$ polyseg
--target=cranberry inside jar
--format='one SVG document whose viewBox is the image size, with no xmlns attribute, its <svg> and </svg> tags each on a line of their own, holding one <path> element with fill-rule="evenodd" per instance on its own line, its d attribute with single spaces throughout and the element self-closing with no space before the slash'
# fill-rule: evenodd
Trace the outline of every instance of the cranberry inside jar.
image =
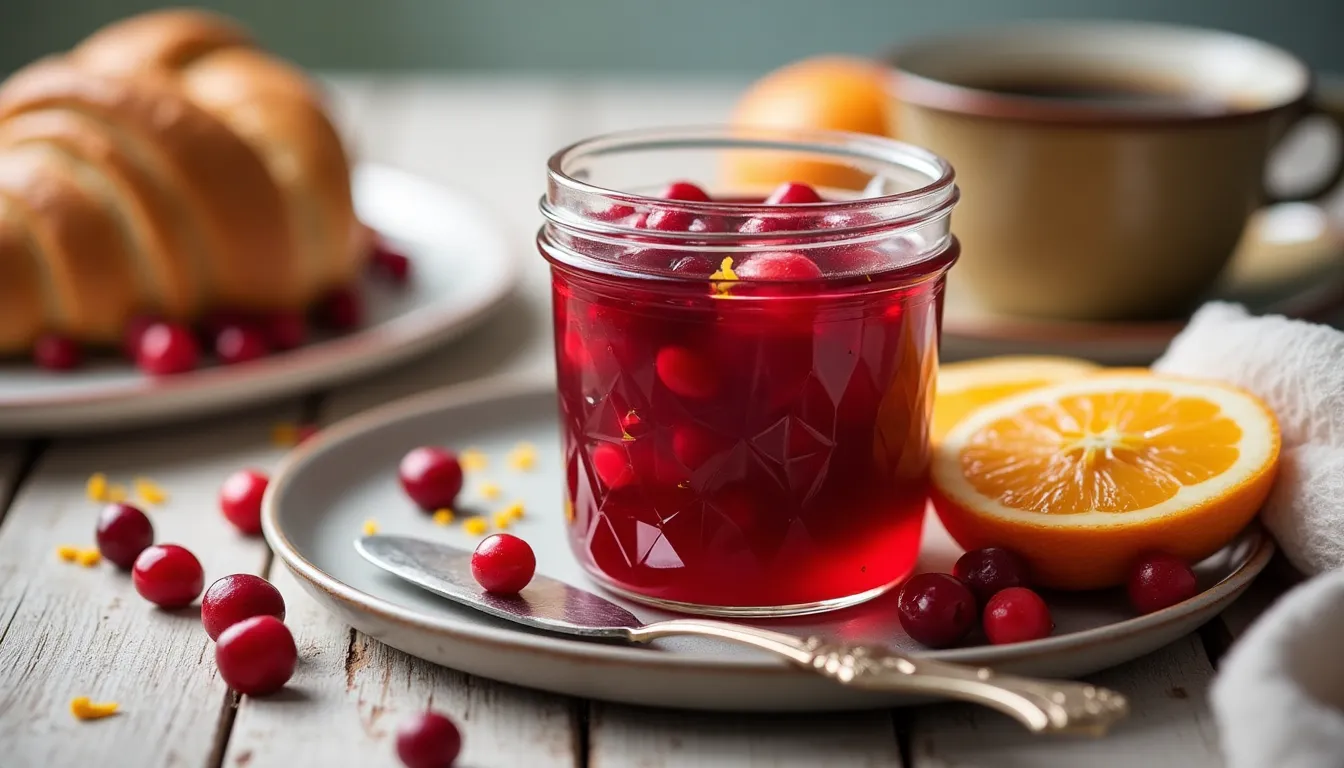
<svg viewBox="0 0 1344 768">
<path fill-rule="evenodd" d="M 929 430 L 945 274 L 960 252 L 948 224 L 958 194 L 948 164 L 922 149 L 885 139 L 831 133 L 703 130 L 621 133 L 574 145 L 552 157 L 539 248 L 552 267 L 555 345 L 572 548 L 584 567 L 605 587 L 633 599 L 682 612 L 727 615 L 797 615 L 841 608 L 878 596 L 910 574 L 918 555 L 926 498 Z M 725 154 L 767 151 L 788 167 L 788 155 L 864 171 L 894 193 L 865 198 L 860 190 L 810 188 L 795 178 L 715 185 Z M 660 198 L 669 181 L 689 179 L 705 191 L 706 200 Z M 703 222 L 699 227 L 649 229 L 649 219 Z"/>
</svg>

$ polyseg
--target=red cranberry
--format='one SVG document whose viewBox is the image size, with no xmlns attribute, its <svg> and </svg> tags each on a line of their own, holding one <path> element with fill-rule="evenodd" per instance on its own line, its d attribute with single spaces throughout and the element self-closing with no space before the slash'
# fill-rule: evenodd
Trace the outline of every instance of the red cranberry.
<svg viewBox="0 0 1344 768">
<path fill-rule="evenodd" d="M 126 503 L 114 503 L 106 506 L 99 513 L 95 534 L 97 546 L 102 556 L 122 569 L 132 568 L 138 556 L 154 542 L 154 531 L 151 521 L 140 509 Z"/>
<path fill-rule="evenodd" d="M 346 332 L 359 328 L 363 319 L 363 302 L 358 292 L 352 287 L 343 287 L 330 290 L 320 301 L 316 309 L 316 315 L 321 324 L 329 329 L 339 332 Z"/>
<path fill-rule="evenodd" d="M 253 535 L 261 532 L 261 509 L 263 497 L 268 485 L 268 476 L 259 471 L 250 469 L 243 469 L 235 472 L 228 477 L 221 486 L 219 494 L 219 503 L 221 511 L 225 518 L 243 533 Z"/>
<path fill-rule="evenodd" d="M 427 711 L 402 724 L 398 729 L 396 743 L 398 757 L 407 768 L 452 768 L 460 752 L 462 741 L 459 731 L 450 719 L 435 712 Z"/>
<path fill-rule="evenodd" d="M 193 370 L 197 365 L 199 358 L 199 347 L 196 339 L 189 329 L 177 324 L 161 322 L 151 325 L 141 336 L 136 358 L 138 366 L 144 371 L 152 375 L 173 375 Z"/>
<path fill-rule="evenodd" d="M 201 617 L 203 626 L 211 640 L 217 639 L 224 630 L 244 620 L 257 616 L 272 616 L 282 621 L 286 614 L 284 600 L 280 593 L 271 583 L 260 577 L 249 574 L 233 574 L 217 580 L 206 590 L 201 603 Z"/>
<path fill-rule="evenodd" d="M 399 480 L 405 492 L 418 506 L 427 511 L 431 511 L 452 506 L 463 485 L 463 472 L 457 457 L 449 451 L 435 447 L 419 447 L 407 453 L 399 464 Z"/>
<path fill-rule="evenodd" d="M 224 328 L 215 338 L 215 352 L 221 362 L 228 365 L 246 362 L 264 357 L 270 352 L 266 337 L 260 329 L 251 325 L 235 325 Z"/>
<path fill-rule="evenodd" d="M 975 623 L 977 612 L 974 596 L 967 587 L 951 575 L 942 573 L 923 573 L 909 579 L 898 594 L 898 612 L 901 625 L 912 638 L 929 648 L 943 648 L 956 644 L 967 635 Z"/>
<path fill-rule="evenodd" d="M 740 226 L 738 231 L 743 234 L 749 234 L 762 235 L 777 232 L 796 232 L 805 229 L 806 224 L 795 216 L 783 215 L 773 216 L 755 216 L 749 219 Z"/>
<path fill-rule="evenodd" d="M 1006 588 L 1029 586 L 1027 564 L 1021 557 L 1006 549 L 995 547 L 991 547 L 966 552 L 956 561 L 952 574 L 966 584 L 983 606 L 993 595 Z"/>
<path fill-rule="evenodd" d="M 33 357 L 37 365 L 47 370 L 62 371 L 74 369 L 81 364 L 83 357 L 82 350 L 79 344 L 70 338 L 54 334 L 46 334 L 37 339 L 33 348 Z"/>
<path fill-rule="evenodd" d="M 718 269 L 718 265 L 710 257 L 700 254 L 694 254 L 679 257 L 672 265 L 671 271 L 678 274 L 691 275 L 707 278 Z"/>
<path fill-rule="evenodd" d="M 598 220 L 608 222 L 617 222 L 634 215 L 637 210 L 632 206 L 618 203 L 613 204 L 606 208 L 593 212 L 592 217 Z"/>
<path fill-rule="evenodd" d="M 894 266 L 895 262 L 886 254 L 877 248 L 863 247 L 834 248 L 827 256 L 827 261 L 830 267 L 829 272 L 835 275 L 860 275 L 877 273 Z"/>
<path fill-rule="evenodd" d="M 696 220 L 693 214 L 684 211 L 660 209 L 650 213 L 643 221 L 642 227 L 647 229 L 668 232 L 688 232 Z"/>
<path fill-rule="evenodd" d="M 133 562 L 132 578 L 135 589 L 145 599 L 165 609 L 174 609 L 189 605 L 200 595 L 203 587 L 204 573 L 199 561 L 189 550 L 177 545 L 165 544 L 151 546 L 143 550 Z"/>
<path fill-rule="evenodd" d="M 221 677 L 230 688 L 244 695 L 261 696 L 280 690 L 292 676 L 297 662 L 297 649 L 291 632 L 279 619 L 271 615 L 262 615 L 245 619 L 227 628 L 219 635 L 215 650 L 216 663 Z"/>
<path fill-rule="evenodd" d="M 773 281 L 812 280 L 822 278 L 822 273 L 815 263 L 805 256 L 795 252 L 782 251 L 755 254 L 745 260 L 735 271 L 739 278 L 746 280 L 769 280 Z"/>
<path fill-rule="evenodd" d="M 1047 604 L 1037 593 L 1024 587 L 1009 587 L 995 594 L 986 605 L 982 621 L 985 634 L 991 643 L 997 645 L 1030 641 L 1047 637 L 1053 629 L 1053 624 Z"/>
<path fill-rule="evenodd" d="M 161 321 L 158 317 L 151 315 L 137 315 L 128 322 L 124 330 L 122 338 L 122 352 L 127 359 L 133 361 L 137 359 L 141 338 L 148 328 Z"/>
<path fill-rule="evenodd" d="M 490 535 L 478 545 L 471 558 L 471 567 L 474 578 L 487 591 L 499 594 L 516 594 L 526 587 L 535 573 L 536 561 L 532 548 L 522 539 L 506 533 Z"/>
<path fill-rule="evenodd" d="M 592 452 L 593 468 L 599 479 L 608 489 L 614 490 L 630 484 L 635 479 L 633 470 L 623 449 L 610 443 L 603 443 L 596 446 Z"/>
<path fill-rule="evenodd" d="M 711 363 L 687 348 L 678 346 L 668 346 L 659 350 L 655 359 L 655 367 L 658 377 L 667 388 L 678 395 L 690 398 L 708 398 L 716 394 L 719 385 L 717 373 Z"/>
<path fill-rule="evenodd" d="M 796 182 L 787 182 L 778 186 L 765 200 L 765 204 L 777 205 L 782 204 L 806 204 L 823 202 L 823 198 L 809 185 Z"/>
<path fill-rule="evenodd" d="M 676 181 L 668 185 L 659 196 L 665 199 L 692 202 L 711 202 L 711 197 L 699 186 L 687 181 Z"/>
<path fill-rule="evenodd" d="M 727 226 L 721 218 L 715 217 L 697 217 L 686 230 L 693 233 L 715 233 L 727 231 Z"/>
<path fill-rule="evenodd" d="M 374 275 L 382 278 L 395 285 L 405 285 L 409 280 L 411 268 L 410 259 L 405 255 L 392 249 L 384 243 L 379 242 L 374 248 L 370 256 L 369 266 Z"/>
<path fill-rule="evenodd" d="M 271 348 L 282 351 L 294 349 L 302 346 L 307 342 L 308 334 L 307 320 L 303 314 L 298 312 L 283 311 L 274 313 L 268 316 L 263 320 L 262 327 L 266 340 Z"/>
<path fill-rule="evenodd" d="M 225 329 L 232 326 L 245 325 L 251 322 L 251 318 L 243 312 L 233 310 L 220 309 L 209 312 L 201 319 L 198 325 L 203 338 L 210 342 Z"/>
<path fill-rule="evenodd" d="M 1198 590 L 1195 574 L 1188 564 L 1179 558 L 1161 553 L 1153 553 L 1144 557 L 1136 563 L 1130 573 L 1127 584 L 1128 597 L 1132 606 L 1141 614 L 1148 614 L 1177 604 L 1195 596 Z"/>
</svg>

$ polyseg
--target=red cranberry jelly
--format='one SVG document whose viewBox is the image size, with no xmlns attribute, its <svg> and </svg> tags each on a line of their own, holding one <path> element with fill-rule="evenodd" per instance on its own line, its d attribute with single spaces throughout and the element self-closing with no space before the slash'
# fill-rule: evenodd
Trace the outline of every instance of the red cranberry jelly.
<svg viewBox="0 0 1344 768">
<path fill-rule="evenodd" d="M 696 215 L 715 224 L 706 240 L 660 240 L 650 249 L 646 235 L 601 230 L 602 238 L 567 237 L 559 222 L 543 229 L 539 245 L 552 264 L 555 340 L 572 549 L 589 572 L 608 586 L 634 597 L 693 612 L 780 614 L 825 610 L 871 597 L 910 574 L 917 556 L 925 507 L 929 425 L 936 368 L 943 277 L 958 251 L 949 234 L 925 252 L 911 252 L 892 224 L 854 240 L 843 232 L 812 232 L 834 204 L 811 204 L 815 213 L 793 229 L 743 237 L 739 228 L 762 208 L 734 201 L 719 215 L 697 202 Z M 886 255 L 873 272 L 844 269 L 850 249 Z M 689 257 L 705 262 L 709 269 L 685 269 Z M 613 253 L 614 238 L 631 241 Z M 639 257 L 626 269 L 625 256 Z"/>
</svg>

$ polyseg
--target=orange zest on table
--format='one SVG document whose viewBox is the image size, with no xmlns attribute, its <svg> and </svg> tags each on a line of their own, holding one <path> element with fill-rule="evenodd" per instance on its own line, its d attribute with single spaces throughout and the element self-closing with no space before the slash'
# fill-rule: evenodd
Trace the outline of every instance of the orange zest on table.
<svg viewBox="0 0 1344 768">
<path fill-rule="evenodd" d="M 1003 546 L 1026 557 L 1035 580 L 1043 586 L 1064 589 L 1093 589 L 1121 584 L 1131 563 L 1146 552 L 1165 552 L 1193 562 L 1211 555 L 1230 541 L 1255 516 L 1270 491 L 1278 466 L 1280 435 L 1274 415 L 1256 396 L 1226 384 L 1128 371 L 1064 381 L 1013 395 L 975 410 L 950 429 L 935 449 L 931 471 L 934 505 L 951 536 L 966 549 Z"/>
<path fill-rule="evenodd" d="M 70 713 L 79 720 L 91 720 L 104 718 L 116 714 L 120 706 L 115 702 L 92 702 L 89 697 L 76 697 L 70 701 Z"/>
</svg>

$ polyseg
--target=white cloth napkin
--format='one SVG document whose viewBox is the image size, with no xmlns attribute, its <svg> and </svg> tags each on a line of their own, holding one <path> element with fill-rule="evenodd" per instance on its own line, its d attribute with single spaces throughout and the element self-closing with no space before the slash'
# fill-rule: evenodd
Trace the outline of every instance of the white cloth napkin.
<svg viewBox="0 0 1344 768">
<path fill-rule="evenodd" d="M 1277 415 L 1282 435 L 1280 475 L 1260 517 L 1292 564 L 1302 572 L 1312 575 L 1344 566 L 1344 333 L 1328 327 L 1276 316 L 1253 317 L 1237 304 L 1211 303 L 1201 308 L 1152 368 L 1162 372 L 1229 381 L 1260 396 Z"/>
<path fill-rule="evenodd" d="M 1153 368 L 1162 372 L 1218 379 L 1237 384 L 1261 396 L 1278 416 L 1282 435 L 1280 476 L 1260 516 L 1290 562 L 1305 574 L 1322 574 L 1286 594 L 1250 628 L 1223 661 L 1211 695 L 1225 758 L 1230 768 L 1341 768 L 1344 764 L 1344 556 L 1344 333 L 1324 326 L 1278 317 L 1253 317 L 1237 304 L 1213 303 L 1202 308 Z"/>
</svg>

